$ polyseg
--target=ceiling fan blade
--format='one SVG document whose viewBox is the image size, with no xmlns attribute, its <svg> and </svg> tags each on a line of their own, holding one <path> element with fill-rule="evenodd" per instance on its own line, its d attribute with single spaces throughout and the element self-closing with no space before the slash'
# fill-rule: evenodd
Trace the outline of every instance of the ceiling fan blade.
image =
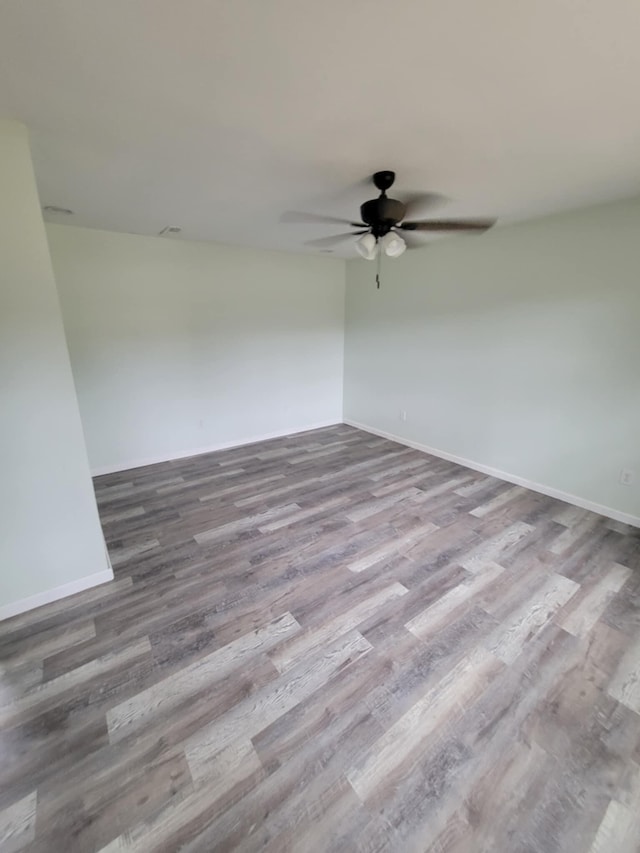
<svg viewBox="0 0 640 853">
<path fill-rule="evenodd" d="M 445 203 L 449 200 L 444 196 L 438 193 L 422 192 L 417 192 L 413 193 L 403 193 L 399 194 L 399 200 L 403 202 L 406 208 L 405 217 L 416 217 L 437 206 Z"/>
<path fill-rule="evenodd" d="M 491 219 L 489 220 L 438 220 L 424 221 L 404 222 L 397 227 L 404 231 L 441 232 L 453 232 L 457 231 L 476 232 L 484 232 L 493 226 L 497 220 Z"/>
<path fill-rule="evenodd" d="M 415 236 L 409 232 L 399 232 L 394 229 L 394 233 L 397 233 L 406 244 L 408 250 L 426 248 L 429 244 L 429 243 Z"/>
<path fill-rule="evenodd" d="M 361 234 L 367 233 L 368 229 L 361 231 L 347 232 L 342 234 L 306 241 L 304 245 L 321 248 L 330 247 L 340 242 Z"/>
<path fill-rule="evenodd" d="M 364 223 L 354 222 L 345 219 L 305 212 L 295 211 L 287 211 L 281 217 L 280 221 L 285 223 L 308 224 L 328 224 L 333 225 L 337 224 L 344 225 L 349 225 L 353 227 L 366 227 Z"/>
</svg>

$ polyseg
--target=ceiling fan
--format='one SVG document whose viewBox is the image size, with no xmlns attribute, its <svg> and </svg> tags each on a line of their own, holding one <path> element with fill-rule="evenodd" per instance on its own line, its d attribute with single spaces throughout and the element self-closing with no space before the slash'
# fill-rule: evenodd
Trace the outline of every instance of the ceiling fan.
<svg viewBox="0 0 640 853">
<path fill-rule="evenodd" d="M 355 246 L 360 255 L 368 260 L 373 260 L 382 253 L 390 257 L 398 257 L 408 248 L 418 248 L 423 244 L 408 237 L 410 232 L 431 233 L 454 232 L 482 233 L 494 225 L 496 220 L 490 219 L 456 220 L 406 220 L 410 210 L 421 202 L 432 200 L 433 196 L 429 194 L 414 196 L 407 202 L 388 197 L 387 192 L 395 182 L 395 173 L 391 171 L 378 171 L 372 177 L 373 183 L 380 192 L 379 197 L 362 203 L 360 210 L 362 223 L 310 214 L 291 214 L 295 221 L 348 224 L 357 230 L 318 240 L 309 241 L 308 245 L 327 247 L 354 236 L 358 236 Z"/>
</svg>

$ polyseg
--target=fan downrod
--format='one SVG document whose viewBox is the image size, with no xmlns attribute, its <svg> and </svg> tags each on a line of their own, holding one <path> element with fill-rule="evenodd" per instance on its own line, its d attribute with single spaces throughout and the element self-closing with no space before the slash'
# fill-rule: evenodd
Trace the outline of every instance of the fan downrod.
<svg viewBox="0 0 640 853">
<path fill-rule="evenodd" d="M 391 171 L 380 171 L 373 174 L 373 182 L 377 189 L 384 193 L 392 186 L 395 180 L 395 172 Z"/>
</svg>

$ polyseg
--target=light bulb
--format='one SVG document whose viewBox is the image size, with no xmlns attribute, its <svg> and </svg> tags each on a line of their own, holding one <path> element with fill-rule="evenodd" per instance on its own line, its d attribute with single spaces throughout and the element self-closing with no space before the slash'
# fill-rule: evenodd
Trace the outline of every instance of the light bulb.
<svg viewBox="0 0 640 853">
<path fill-rule="evenodd" d="M 356 249 L 362 257 L 368 260 L 374 260 L 378 252 L 378 245 L 376 239 L 372 233 L 367 233 L 360 238 L 356 243 Z"/>
<path fill-rule="evenodd" d="M 400 256 L 406 249 L 406 244 L 402 237 L 394 232 L 390 231 L 380 239 L 381 248 L 387 256 L 395 258 Z"/>
</svg>

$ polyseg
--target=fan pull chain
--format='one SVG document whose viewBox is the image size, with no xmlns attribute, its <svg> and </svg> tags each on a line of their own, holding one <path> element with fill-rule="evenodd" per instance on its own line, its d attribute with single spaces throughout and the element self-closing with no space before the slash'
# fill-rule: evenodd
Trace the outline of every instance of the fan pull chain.
<svg viewBox="0 0 640 853">
<path fill-rule="evenodd" d="M 378 250 L 377 257 L 377 264 L 376 277 L 377 289 L 380 289 L 380 283 L 381 261 L 381 256 L 382 254 L 380 250 Z"/>
</svg>

